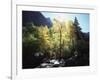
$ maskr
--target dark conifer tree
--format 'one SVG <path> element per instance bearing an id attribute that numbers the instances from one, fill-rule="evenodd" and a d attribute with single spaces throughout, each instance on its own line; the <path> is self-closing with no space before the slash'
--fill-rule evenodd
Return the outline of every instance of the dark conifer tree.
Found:
<path id="1" fill-rule="evenodd" d="M 80 25 L 78 21 L 77 17 L 75 17 L 73 25 L 75 26 L 77 38 L 80 39 L 82 39 L 82 35 L 81 28 L 79 25 Z"/>

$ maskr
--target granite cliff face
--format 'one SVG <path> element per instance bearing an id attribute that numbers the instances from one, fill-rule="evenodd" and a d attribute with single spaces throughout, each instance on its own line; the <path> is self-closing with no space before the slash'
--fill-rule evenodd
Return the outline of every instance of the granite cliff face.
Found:
<path id="1" fill-rule="evenodd" d="M 43 25 L 43 26 L 47 25 L 49 27 L 53 26 L 52 25 L 52 23 L 50 19 L 51 18 L 47 18 L 40 13 L 42 12 L 34 11 L 22 11 L 22 26 L 26 26 L 27 24 L 32 23 L 36 26 L 39 26 Z"/>

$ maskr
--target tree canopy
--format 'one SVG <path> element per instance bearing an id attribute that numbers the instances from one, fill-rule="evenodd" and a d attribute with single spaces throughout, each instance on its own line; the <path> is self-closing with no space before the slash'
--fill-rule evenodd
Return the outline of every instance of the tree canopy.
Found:
<path id="1" fill-rule="evenodd" d="M 52 22 L 52 26 L 50 27 L 46 26 L 48 25 L 42 26 L 44 25 L 39 26 L 35 26 L 33 23 L 26 26 L 23 26 L 23 37 L 22 35 L 23 47 L 24 51 L 29 51 L 25 53 L 27 54 L 25 55 L 30 54 L 37 54 L 35 53 L 39 52 L 43 53 L 43 55 L 49 58 L 68 58 L 76 54 L 76 53 L 81 56 L 82 55 L 88 53 L 88 50 L 87 51 L 89 44 L 89 42 L 86 42 L 84 38 L 83 40 L 83 31 L 82 33 L 81 28 L 78 21 L 77 17 L 75 17 L 74 21 L 70 20 L 62 21 L 62 22 L 56 19 L 55 18 Z M 80 45 L 82 44 L 83 46 Z M 87 52 L 85 52 L 86 50 Z"/>

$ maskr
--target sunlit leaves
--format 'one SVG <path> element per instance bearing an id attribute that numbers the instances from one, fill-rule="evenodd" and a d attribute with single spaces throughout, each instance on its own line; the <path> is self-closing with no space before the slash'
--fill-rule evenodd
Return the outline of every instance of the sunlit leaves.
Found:
<path id="1" fill-rule="evenodd" d="M 55 19 L 51 22 L 53 23 L 52 27 L 48 28 L 48 26 L 44 25 L 46 26 L 36 26 L 33 24 L 32 24 L 28 26 L 23 27 L 23 43 L 26 44 L 28 45 L 26 46 L 32 45 L 33 50 L 35 50 L 34 53 L 37 51 L 37 52 L 41 52 L 45 54 L 43 55 L 48 55 L 49 57 L 53 57 L 57 58 L 58 57 L 62 57 L 66 56 L 67 57 L 72 54 L 72 50 L 73 51 L 75 46 L 77 42 L 76 40 L 77 36 L 75 32 L 76 31 L 73 21 L 70 20 L 61 22 L 59 20 Z"/>

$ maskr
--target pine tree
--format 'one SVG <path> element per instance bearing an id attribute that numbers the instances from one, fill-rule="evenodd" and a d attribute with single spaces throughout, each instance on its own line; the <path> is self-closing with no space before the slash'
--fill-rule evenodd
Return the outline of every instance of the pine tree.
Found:
<path id="1" fill-rule="evenodd" d="M 76 29 L 75 28 L 77 36 L 78 39 L 82 39 L 82 34 L 81 29 L 79 25 L 80 25 L 78 21 L 77 17 L 75 17 L 74 22 L 75 23 L 73 23 Z"/>

